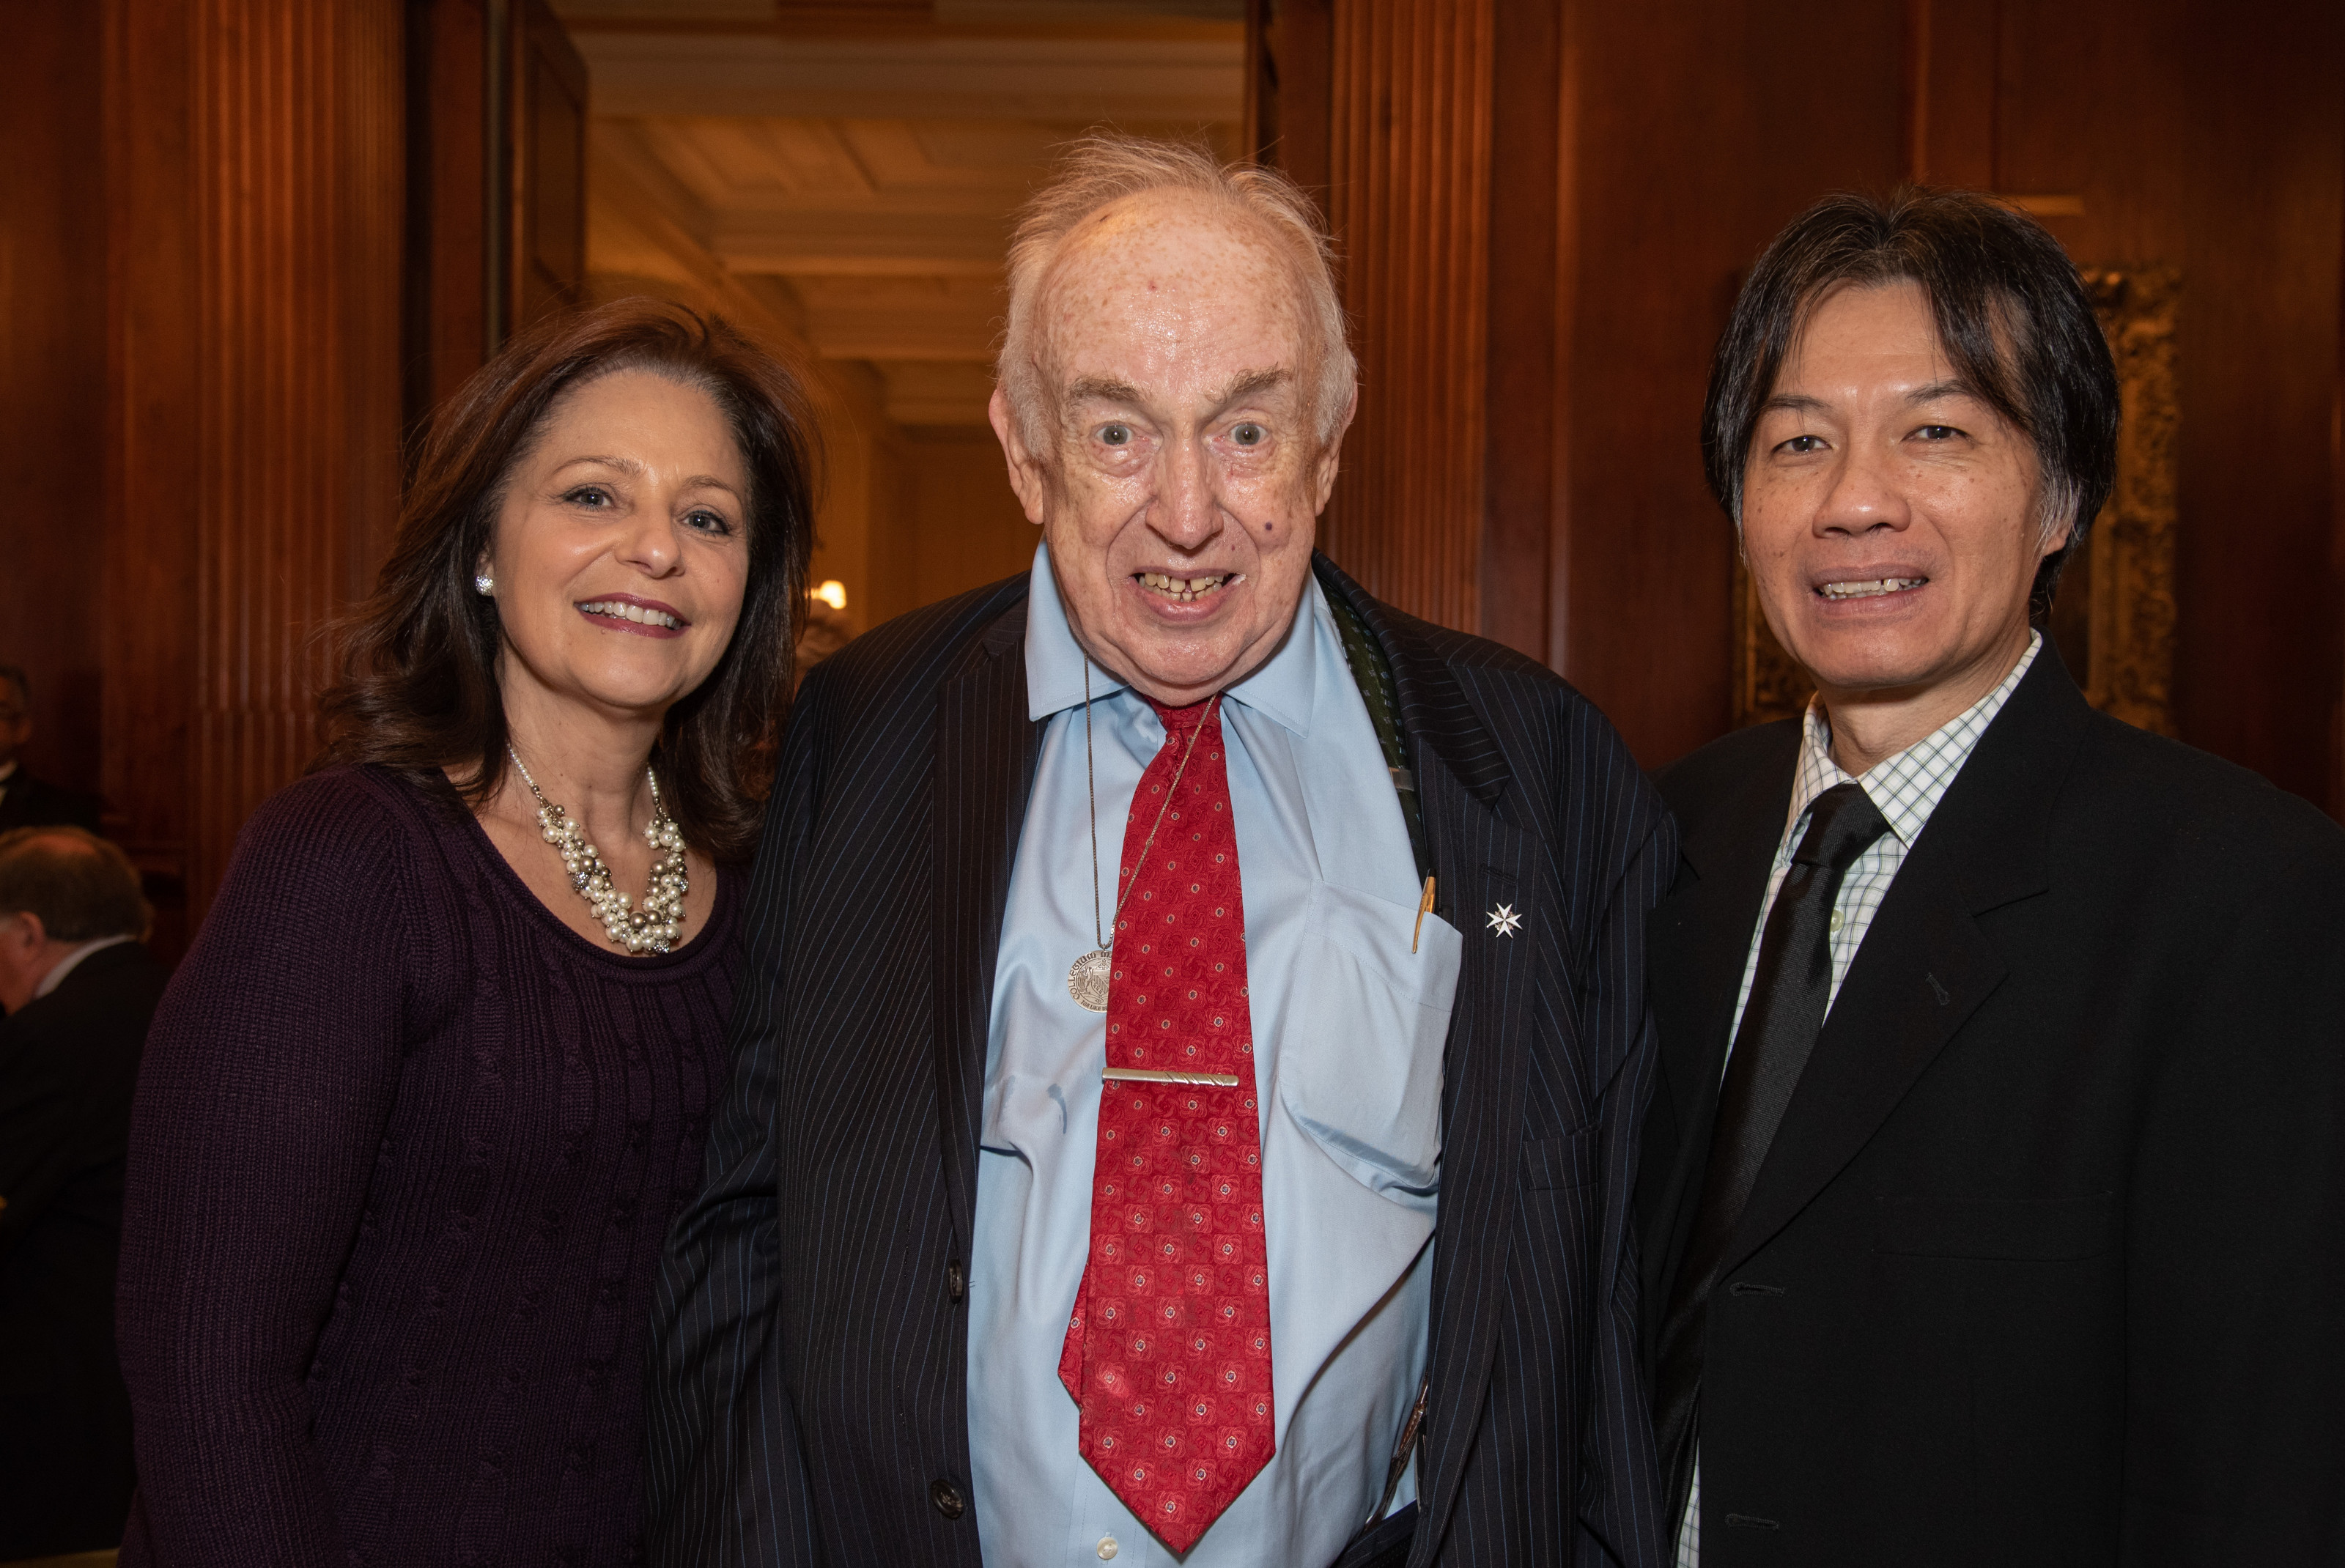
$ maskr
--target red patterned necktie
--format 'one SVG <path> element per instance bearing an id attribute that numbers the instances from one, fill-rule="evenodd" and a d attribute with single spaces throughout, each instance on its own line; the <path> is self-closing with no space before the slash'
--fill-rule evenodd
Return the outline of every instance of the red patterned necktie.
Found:
<path id="1" fill-rule="evenodd" d="M 1131 879 L 1116 920 L 1089 1253 L 1061 1361 L 1061 1378 L 1080 1406 L 1080 1452 L 1112 1490 L 1174 1552 L 1187 1552 L 1274 1453 L 1274 1403 L 1261 1158 L 1239 872 L 1218 702 L 1177 710 L 1151 703 L 1166 729 L 1166 743 L 1141 777 L 1128 821 L 1119 884 Z"/>

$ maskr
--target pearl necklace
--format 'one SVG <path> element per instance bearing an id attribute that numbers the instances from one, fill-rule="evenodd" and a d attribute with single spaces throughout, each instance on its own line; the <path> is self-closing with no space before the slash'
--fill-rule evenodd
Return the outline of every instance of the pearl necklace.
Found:
<path id="1" fill-rule="evenodd" d="M 630 909 L 628 896 L 615 888 L 609 868 L 562 806 L 548 801 L 510 744 L 507 754 L 539 804 L 538 819 L 543 838 L 559 851 L 571 885 L 583 896 L 612 943 L 633 955 L 644 952 L 668 953 L 680 934 L 684 920 L 684 898 L 689 888 L 682 835 L 662 804 L 655 776 L 647 764 L 646 778 L 652 794 L 653 815 L 644 833 L 654 857 L 641 909 Z"/>

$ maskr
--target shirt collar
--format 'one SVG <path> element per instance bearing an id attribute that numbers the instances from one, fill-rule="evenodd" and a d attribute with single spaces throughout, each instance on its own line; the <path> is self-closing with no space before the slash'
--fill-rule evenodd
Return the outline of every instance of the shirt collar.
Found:
<path id="1" fill-rule="evenodd" d="M 2042 645 L 2042 633 L 2032 631 L 2027 650 L 2001 683 L 1974 705 L 1920 742 L 1878 763 L 1861 777 L 1849 774 L 1832 759 L 1830 725 L 1820 701 L 1812 700 L 1804 717 L 1801 752 L 1784 843 L 1786 852 L 1812 803 L 1827 789 L 1850 781 L 1860 784 L 1902 844 L 1910 850 L 1977 744 L 2031 666 Z"/>
<path id="2" fill-rule="evenodd" d="M 1309 733 L 1316 687 L 1318 646 L 1323 622 L 1327 635 L 1333 636 L 1333 621 L 1315 576 L 1306 576 L 1304 603 L 1309 613 L 1297 613 L 1272 658 L 1226 691 L 1226 697 L 1266 716 L 1300 737 Z M 1038 544 L 1031 573 L 1025 645 L 1030 721 L 1040 721 L 1082 703 L 1085 694 L 1085 656 L 1070 628 L 1045 545 Z M 1094 663 L 1089 668 L 1090 694 L 1097 700 L 1126 689 L 1125 684 Z"/>
<path id="3" fill-rule="evenodd" d="M 37 986 L 35 992 L 35 998 L 44 997 L 55 991 L 82 961 L 100 950 L 137 940 L 134 936 L 119 935 L 114 936 L 99 938 L 81 945 L 71 950 L 53 966 Z"/>

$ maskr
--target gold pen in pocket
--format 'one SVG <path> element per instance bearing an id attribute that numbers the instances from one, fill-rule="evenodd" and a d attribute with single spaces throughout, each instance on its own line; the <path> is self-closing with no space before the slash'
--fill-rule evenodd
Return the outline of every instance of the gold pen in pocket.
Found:
<path id="1" fill-rule="evenodd" d="M 1417 953 L 1424 916 L 1434 908 L 1436 880 L 1432 875 L 1428 875 L 1426 880 L 1412 937 L 1412 954 Z"/>

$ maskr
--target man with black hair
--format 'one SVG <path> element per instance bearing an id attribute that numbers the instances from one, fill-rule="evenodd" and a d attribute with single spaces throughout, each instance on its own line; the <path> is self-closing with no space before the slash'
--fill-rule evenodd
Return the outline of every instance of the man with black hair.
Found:
<path id="1" fill-rule="evenodd" d="M 1772 630 L 1818 686 L 1804 717 L 1727 736 L 1660 775 L 1683 835 L 1674 887 L 1650 919 L 1650 976 L 1663 1067 L 1647 1119 L 1638 1199 L 1648 1368 L 1680 1564 L 2313 1563 L 2345 1553 L 2345 1347 L 2335 1320 L 2345 1240 L 2345 833 L 2256 776 L 2093 711 L 2040 628 L 2060 573 L 2112 485 L 2119 411 L 2115 373 L 2077 273 L 2052 237 L 2022 215 L 1977 196 L 1914 191 L 1888 203 L 1833 197 L 1797 218 L 1758 261 L 1717 353 L 1704 424 L 1708 465 Z"/>
<path id="2" fill-rule="evenodd" d="M 35 825 L 74 825 L 96 834 L 99 829 L 99 805 L 96 799 L 43 781 L 25 771 L 20 754 L 32 733 L 29 680 L 22 668 L 0 663 L 0 832 Z"/>
<path id="3" fill-rule="evenodd" d="M 150 920 L 135 870 L 117 846 L 70 826 L 21 828 L 0 835 L 0 1562 L 109 1548 L 120 1541 L 133 1486 L 129 1408 L 116 1358 L 114 1300 L 127 1128 L 141 1045 L 168 975 L 141 945 Z"/>

